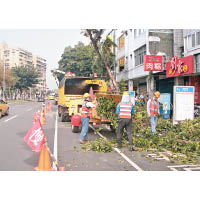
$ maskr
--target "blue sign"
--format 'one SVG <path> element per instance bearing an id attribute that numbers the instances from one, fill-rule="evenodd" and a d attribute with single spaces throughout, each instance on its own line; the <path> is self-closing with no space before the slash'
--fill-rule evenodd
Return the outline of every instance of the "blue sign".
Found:
<path id="1" fill-rule="evenodd" d="M 193 93 L 194 92 L 194 88 L 193 87 L 181 86 L 183 87 L 179 86 L 181 87 L 176 87 L 176 92 L 189 92 Z"/>
<path id="2" fill-rule="evenodd" d="M 130 95 L 134 95 L 136 93 L 133 91 L 129 91 L 129 92 Z"/>
<path id="3" fill-rule="evenodd" d="M 161 92 L 159 101 L 160 103 L 160 114 L 163 114 L 164 116 L 164 118 L 170 118 L 170 110 L 171 98 L 171 94 L 169 93 L 162 93 Z"/>

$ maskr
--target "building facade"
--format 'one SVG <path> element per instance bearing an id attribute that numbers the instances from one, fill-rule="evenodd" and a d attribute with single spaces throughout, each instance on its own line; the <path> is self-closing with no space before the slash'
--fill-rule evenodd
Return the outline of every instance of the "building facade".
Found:
<path id="1" fill-rule="evenodd" d="M 39 84 L 38 82 L 37 87 L 39 90 L 40 94 L 41 94 L 43 90 L 46 94 L 46 87 L 47 89 L 46 84 L 46 60 L 42 58 L 39 56 L 33 56 L 33 65 L 37 70 L 39 74 Z"/>
<path id="2" fill-rule="evenodd" d="M 156 82 L 163 79 L 165 77 L 163 72 L 159 73 L 154 71 L 151 80 L 148 79 L 149 72 L 144 70 L 144 55 L 159 55 L 163 56 L 165 61 L 170 58 L 173 54 L 173 29 L 163 29 L 165 30 L 157 29 L 128 29 L 130 30 L 125 30 L 121 33 L 120 37 L 118 37 L 116 41 L 118 45 L 116 58 L 117 68 L 117 78 L 116 76 L 118 82 L 123 78 L 128 81 L 129 91 L 135 90 L 138 94 L 141 93 L 148 93 L 156 89 Z M 124 48 L 120 48 L 121 45 Z"/>
<path id="3" fill-rule="evenodd" d="M 45 59 L 39 56 L 36 56 L 32 54 L 32 52 L 26 50 L 21 48 L 9 48 L 7 43 L 0 43 L 0 64 L 10 68 L 18 66 L 24 66 L 33 67 L 37 70 L 39 74 L 39 79 L 38 77 L 39 82 L 36 87 L 36 88 L 41 94 L 42 90 L 45 94 L 46 92 L 46 65 L 47 67 L 46 61 Z"/>

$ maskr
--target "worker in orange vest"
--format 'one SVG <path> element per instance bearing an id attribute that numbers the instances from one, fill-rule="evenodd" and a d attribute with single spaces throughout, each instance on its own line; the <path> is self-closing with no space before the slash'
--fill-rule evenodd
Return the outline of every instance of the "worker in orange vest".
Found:
<path id="1" fill-rule="evenodd" d="M 80 135 L 80 143 L 82 144 L 85 142 L 83 141 L 88 141 L 88 136 L 89 122 L 92 112 L 92 107 L 96 107 L 95 106 L 91 101 L 90 95 L 89 93 L 85 93 L 84 96 L 84 101 L 82 105 L 81 115 L 82 125 L 82 129 Z"/>
<path id="2" fill-rule="evenodd" d="M 157 90 L 154 94 L 154 96 L 148 100 L 147 105 L 147 111 L 148 115 L 150 118 L 151 127 L 151 131 L 152 133 L 156 133 L 157 118 L 160 113 L 159 108 L 159 103 L 158 98 L 160 98 L 160 92 L 158 91 Z"/>
<path id="3" fill-rule="evenodd" d="M 130 100 L 130 97 L 129 92 L 124 92 L 122 98 L 121 102 L 117 105 L 117 108 L 116 113 L 119 115 L 118 124 L 117 138 L 118 148 L 121 148 L 122 146 L 121 142 L 122 140 L 124 127 L 126 130 L 130 146 L 130 149 L 128 150 L 132 151 L 134 150 L 133 146 L 132 133 L 132 118 L 131 120 L 133 113 L 134 115 L 134 107 Z"/>

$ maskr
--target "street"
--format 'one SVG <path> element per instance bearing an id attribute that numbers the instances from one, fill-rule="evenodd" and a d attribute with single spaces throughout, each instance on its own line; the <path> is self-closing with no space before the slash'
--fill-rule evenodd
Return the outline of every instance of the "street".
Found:
<path id="1" fill-rule="evenodd" d="M 104 153 L 100 153 L 92 151 L 86 151 L 83 145 L 79 144 L 79 133 L 72 133 L 70 122 L 61 122 L 57 115 L 57 106 L 53 105 L 53 111 L 46 114 L 46 124 L 43 126 L 44 132 L 47 138 L 48 147 L 54 155 L 58 162 L 58 166 L 62 166 L 66 168 L 66 171 L 178 171 L 183 171 L 200 170 L 199 166 L 177 163 L 171 163 L 169 159 L 166 156 L 153 154 L 146 152 L 141 152 L 137 151 L 131 152 L 125 147 L 120 150 L 116 148 L 112 152 Z M 10 108 L 10 112 L 9 116 L 5 116 L 0 119 L 0 131 L 1 135 L 0 146 L 0 170 L 5 171 L 33 171 L 36 166 L 37 168 L 40 153 L 32 152 L 31 148 L 24 142 L 24 137 L 32 125 L 34 113 L 42 108 L 42 102 L 27 102 L 25 103 L 15 103 L 9 104 Z M 110 131 L 106 126 L 101 134 L 108 139 L 115 138 L 115 134 Z M 98 134 L 94 134 L 94 132 L 90 127 L 89 136 L 90 141 L 100 137 Z M 58 120 L 56 126 L 56 119 Z"/>

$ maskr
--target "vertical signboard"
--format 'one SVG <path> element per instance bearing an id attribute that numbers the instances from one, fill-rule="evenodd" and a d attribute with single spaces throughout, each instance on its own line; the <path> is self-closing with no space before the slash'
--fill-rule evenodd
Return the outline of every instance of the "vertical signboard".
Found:
<path id="1" fill-rule="evenodd" d="M 175 124 L 180 121 L 182 121 L 188 119 L 193 120 L 194 118 L 194 87 L 192 86 L 174 86 L 174 102 L 173 123 Z"/>
<path id="2" fill-rule="evenodd" d="M 199 76 L 190 76 L 189 79 L 190 79 L 189 82 L 189 86 L 194 86 L 195 90 L 194 97 L 194 103 L 195 103 L 199 104 L 200 102 L 200 83 Z"/>
<path id="3" fill-rule="evenodd" d="M 164 117 L 165 118 L 170 118 L 170 110 L 171 98 L 171 94 L 169 93 L 161 93 L 160 96 L 159 101 L 161 105 L 160 108 L 160 115 L 161 113 Z"/>
<path id="4" fill-rule="evenodd" d="M 129 91 L 129 92 L 131 103 L 133 103 L 134 106 L 135 104 L 135 91 Z"/>

